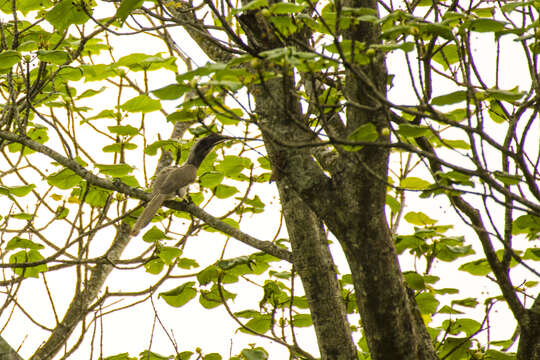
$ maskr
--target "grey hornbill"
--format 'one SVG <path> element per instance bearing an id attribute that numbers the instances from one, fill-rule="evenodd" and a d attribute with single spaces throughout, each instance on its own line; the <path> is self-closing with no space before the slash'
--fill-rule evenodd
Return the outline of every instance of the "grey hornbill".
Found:
<path id="1" fill-rule="evenodd" d="M 169 166 L 162 169 L 154 180 L 152 198 L 148 203 L 132 229 L 131 236 L 136 236 L 152 219 L 157 211 L 165 200 L 172 199 L 177 195 L 181 197 L 185 196 L 188 185 L 192 183 L 196 180 L 196 174 L 199 167 L 202 162 L 215 145 L 231 138 L 216 134 L 211 134 L 197 141 L 190 150 L 187 160 L 182 166 Z"/>

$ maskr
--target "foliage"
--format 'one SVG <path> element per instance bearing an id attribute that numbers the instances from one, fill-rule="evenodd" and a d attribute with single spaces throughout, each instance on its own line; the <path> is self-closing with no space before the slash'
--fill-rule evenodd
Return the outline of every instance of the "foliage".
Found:
<path id="1" fill-rule="evenodd" d="M 296 336 L 314 337 L 300 328 L 311 328 L 315 320 L 292 260 L 291 238 L 282 225 L 273 181 L 280 178 L 280 164 L 270 163 L 263 141 L 263 122 L 253 103 L 258 91 L 271 81 L 293 75 L 297 99 L 310 140 L 304 143 L 279 136 L 272 140 L 296 150 L 309 148 L 323 170 L 331 156 L 353 157 L 359 152 L 382 146 L 390 151 L 388 179 L 379 179 L 387 189 L 385 210 L 396 251 L 403 265 L 403 277 L 414 298 L 438 356 L 445 359 L 515 359 L 517 335 L 493 340 L 490 329 L 510 327 L 493 313 L 500 304 L 509 304 L 505 314 L 519 319 L 519 309 L 534 301 L 538 274 L 540 221 L 539 161 L 537 97 L 540 38 L 536 20 L 539 2 L 478 2 L 418 1 L 407 3 L 380 2 L 378 9 L 348 6 L 338 2 L 280 2 L 256 0 L 232 7 L 230 2 L 197 1 L 192 12 L 187 2 L 38 1 L 0 1 L 0 78 L 0 143 L 4 160 L 0 172 L 2 210 L 2 318 L 8 329 L 23 328 L 10 312 L 22 313 L 31 320 L 22 322 L 48 331 L 32 341 L 36 348 L 23 348 L 25 358 L 39 358 L 47 350 L 58 357 L 89 352 L 102 359 L 222 359 L 207 339 L 197 339 L 203 348 L 184 349 L 166 329 L 177 319 L 160 319 L 158 309 L 170 305 L 180 314 L 198 300 L 200 312 L 215 309 L 236 322 L 235 341 L 251 341 L 230 359 L 267 359 L 274 349 L 266 339 L 282 345 L 292 358 L 313 358 L 316 349 L 302 348 Z M 166 203 L 141 238 L 128 239 L 129 227 L 140 212 L 138 199 L 147 200 L 155 163 L 176 157 L 183 162 L 195 138 L 211 132 L 233 134 L 239 139 L 220 146 L 200 165 L 198 183 L 190 189 L 190 202 Z M 175 354 L 161 356 L 150 347 L 113 350 L 119 354 L 99 354 L 103 339 L 102 319 L 119 311 L 136 313 L 138 303 L 150 304 L 171 342 L 155 351 L 169 354 L 172 343 Z M 387 61 L 387 90 L 371 85 L 363 95 L 372 105 L 355 104 L 348 93 L 350 72 L 369 85 L 371 70 Z M 369 113 L 385 113 L 386 127 L 370 122 L 333 134 L 332 121 L 345 119 L 351 105 Z M 348 315 L 359 315 L 353 276 L 344 263 L 337 263 L 340 291 Z M 343 37 L 350 27 L 366 25 L 378 30 L 377 42 L 361 42 Z M 365 333 L 350 320 L 360 360 L 370 358 Z M 46 290 L 54 317 L 42 315 L 30 286 Z M 465 284 L 476 276 L 498 285 L 488 290 L 466 288 Z M 145 277 L 141 285 L 106 280 L 110 272 L 130 278 Z M 54 299 L 64 281 L 69 282 L 71 305 Z M 206 55 L 194 56 L 183 42 L 189 35 Z M 200 237 L 211 239 L 194 254 L 188 250 Z M 239 253 L 231 243 L 241 241 L 256 249 Z M 325 228 L 333 253 L 340 253 L 334 234 Z M 191 136 L 170 137 L 166 132 L 184 127 Z M 25 336 L 6 337 L 15 349 Z M 260 50 L 261 39 L 276 44 L 272 49 Z M 266 34 L 254 33 L 254 23 L 265 25 Z M 81 323 L 83 333 L 72 332 Z M 49 290 L 48 279 L 57 281 Z"/>

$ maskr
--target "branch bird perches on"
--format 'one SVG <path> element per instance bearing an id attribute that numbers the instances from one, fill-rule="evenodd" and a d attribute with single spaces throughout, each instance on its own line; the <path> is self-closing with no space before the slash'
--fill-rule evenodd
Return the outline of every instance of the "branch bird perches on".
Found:
<path id="1" fill-rule="evenodd" d="M 152 198 L 147 204 L 145 209 L 136 222 L 131 232 L 131 236 L 136 236 L 152 219 L 164 201 L 172 199 L 177 195 L 183 198 L 186 193 L 188 185 L 192 183 L 196 180 L 196 174 L 199 166 L 215 145 L 226 140 L 230 139 L 230 137 L 216 134 L 211 134 L 197 141 L 191 149 L 186 162 L 181 166 L 168 166 L 161 170 L 155 179 L 153 189 Z"/>

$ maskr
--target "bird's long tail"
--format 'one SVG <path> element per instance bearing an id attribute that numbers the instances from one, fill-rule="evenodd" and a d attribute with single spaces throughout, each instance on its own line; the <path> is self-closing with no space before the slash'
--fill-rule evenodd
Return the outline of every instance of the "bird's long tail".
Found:
<path id="1" fill-rule="evenodd" d="M 151 221 L 157 211 L 161 206 L 164 201 L 166 200 L 166 196 L 162 194 L 156 194 L 148 203 L 145 208 L 141 215 L 140 215 L 132 229 L 131 236 L 137 236 L 141 229 L 143 229 Z"/>

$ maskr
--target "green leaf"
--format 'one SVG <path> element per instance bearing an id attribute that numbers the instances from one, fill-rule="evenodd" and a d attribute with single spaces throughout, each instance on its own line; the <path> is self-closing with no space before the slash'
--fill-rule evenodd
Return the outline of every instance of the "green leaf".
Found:
<path id="1" fill-rule="evenodd" d="M 524 261 L 525 260 L 529 260 L 540 261 L 540 248 L 528 248 L 525 252 L 523 256 Z"/>
<path id="2" fill-rule="evenodd" d="M 58 219 L 64 219 L 68 216 L 69 212 L 69 209 L 65 207 L 61 206 L 58 206 L 55 212 L 55 217 Z"/>
<path id="3" fill-rule="evenodd" d="M 116 143 L 102 147 L 102 151 L 108 153 L 120 153 L 124 150 L 133 150 L 137 148 L 137 145 L 132 143 Z"/>
<path id="4" fill-rule="evenodd" d="M 132 175 L 127 175 L 129 176 L 122 176 L 118 177 L 123 183 L 131 187 L 140 187 L 140 185 L 136 178 Z"/>
<path id="5" fill-rule="evenodd" d="M 206 285 L 211 282 L 217 280 L 218 274 L 218 270 L 216 266 L 214 265 L 210 265 L 212 266 L 207 267 L 197 274 L 197 279 L 200 285 Z"/>
<path id="6" fill-rule="evenodd" d="M 197 119 L 199 115 L 199 110 L 193 110 L 195 111 L 183 109 L 172 113 L 167 116 L 167 121 L 172 123 L 181 122 L 185 122 L 197 120 Z"/>
<path id="7" fill-rule="evenodd" d="M 310 314 L 296 314 L 298 315 L 293 315 L 292 322 L 293 326 L 298 327 L 308 327 L 313 325 L 312 319 Z"/>
<path id="8" fill-rule="evenodd" d="M 275 3 L 270 6 L 270 10 L 272 14 L 279 15 L 285 15 L 297 13 L 302 11 L 306 6 L 306 5 L 290 3 L 282 2 L 278 2 L 280 3 Z"/>
<path id="9" fill-rule="evenodd" d="M 243 113 L 241 109 L 228 109 L 228 111 L 226 112 L 220 113 L 216 113 L 214 114 L 219 121 L 224 125 L 235 125 L 239 123 L 239 122 L 242 118 Z"/>
<path id="10" fill-rule="evenodd" d="M 199 265 L 195 260 L 187 258 L 182 258 L 177 260 L 177 266 L 183 269 L 188 269 L 195 268 L 199 267 Z"/>
<path id="11" fill-rule="evenodd" d="M 35 250 L 39 250 L 44 248 L 44 246 L 40 244 L 34 242 L 28 239 L 25 239 L 17 236 L 8 241 L 5 250 L 8 251 L 19 248 L 24 249 Z"/>
<path id="12" fill-rule="evenodd" d="M 444 38 L 447 40 L 453 40 L 454 36 L 452 30 L 449 26 L 445 24 L 427 23 L 422 23 L 418 22 L 413 25 L 418 27 L 421 34 L 429 34 L 435 36 L 439 36 Z"/>
<path id="13" fill-rule="evenodd" d="M 492 89 L 488 89 L 486 92 L 488 99 L 503 101 L 506 101 L 511 103 L 520 100 L 525 94 L 525 92 L 520 92 L 516 86 L 515 88 L 514 88 L 510 90 Z"/>
<path id="14" fill-rule="evenodd" d="M 436 62 L 442 65 L 444 70 L 448 69 L 450 65 L 457 63 L 459 60 L 459 55 L 457 50 L 457 46 L 454 44 L 449 44 L 437 47 L 432 58 Z"/>
<path id="15" fill-rule="evenodd" d="M 447 94 L 438 96 L 433 98 L 432 101 L 432 105 L 437 105 L 439 106 L 455 104 L 466 100 L 467 96 L 467 92 L 462 90 L 460 90 Z"/>
<path id="16" fill-rule="evenodd" d="M 146 272 L 150 273 L 151 274 L 156 275 L 161 273 L 165 265 L 162 259 L 153 259 L 144 264 L 144 265 Z"/>
<path id="17" fill-rule="evenodd" d="M 102 92 L 107 88 L 105 87 L 104 86 L 99 89 L 96 90 L 92 89 L 85 90 L 82 94 L 77 97 L 77 99 L 80 99 L 92 97 Z"/>
<path id="18" fill-rule="evenodd" d="M 107 109 L 102 111 L 101 112 L 94 116 L 86 118 L 85 120 L 81 121 L 81 124 L 88 122 L 91 120 L 100 119 L 110 118 L 111 119 L 115 119 L 119 117 L 119 114 L 116 112 L 112 110 Z"/>
<path id="19" fill-rule="evenodd" d="M 166 86 L 156 90 L 152 91 L 152 94 L 158 98 L 164 100 L 172 100 L 180 98 L 184 94 L 192 89 L 188 86 L 180 84 L 172 84 L 167 86 Z"/>
<path id="20" fill-rule="evenodd" d="M 367 123 L 360 126 L 356 129 L 348 136 L 347 135 L 347 140 L 353 142 L 375 142 L 378 138 L 378 134 L 375 125 L 372 123 Z M 364 146 L 358 145 L 360 146 L 352 145 L 343 145 L 343 149 L 347 151 L 356 151 L 362 148 Z"/>
<path id="21" fill-rule="evenodd" d="M 506 25 L 506 22 L 491 19 L 483 18 L 478 18 L 480 19 L 475 19 L 464 23 L 463 25 L 472 31 L 479 32 L 496 32 L 504 30 Z"/>
<path id="22" fill-rule="evenodd" d="M 73 24 L 83 24 L 87 22 L 89 18 L 83 10 L 80 5 L 70 0 L 63 0 L 58 3 L 45 15 L 45 19 L 58 30 L 62 31 L 70 25 Z"/>
<path id="23" fill-rule="evenodd" d="M 196 283 L 191 281 L 183 284 L 175 288 L 165 292 L 161 292 L 158 296 L 163 298 L 170 306 L 176 307 L 180 307 L 184 305 L 196 296 L 197 292 L 193 285 Z"/>
<path id="24" fill-rule="evenodd" d="M 406 178 L 401 180 L 400 183 L 400 187 L 410 190 L 423 190 L 428 188 L 431 184 L 427 181 L 417 177 L 408 177 Z"/>
<path id="25" fill-rule="evenodd" d="M 146 351 L 142 351 L 139 355 L 139 359 L 142 360 L 170 360 L 171 358 L 171 356 L 164 356 L 151 351 L 145 350 Z"/>
<path id="26" fill-rule="evenodd" d="M 144 150 L 145 154 L 153 156 L 156 155 L 159 149 L 175 153 L 179 147 L 179 143 L 175 140 L 159 140 L 147 146 Z"/>
<path id="27" fill-rule="evenodd" d="M 208 85 L 211 85 L 224 88 L 224 89 L 228 89 L 232 91 L 232 92 L 236 92 L 238 90 L 243 87 L 243 83 L 239 81 L 227 80 L 210 80 L 212 81 L 208 81 Z"/>
<path id="28" fill-rule="evenodd" d="M 127 175 L 128 174 L 133 171 L 133 167 L 127 164 L 111 164 L 113 165 L 105 164 L 96 164 L 95 166 L 99 169 L 102 174 L 107 175 L 114 177 L 118 177 Z"/>
<path id="29" fill-rule="evenodd" d="M 87 194 L 85 200 L 89 205 L 102 208 L 106 205 L 107 200 L 109 196 L 112 192 L 109 190 L 94 186 L 90 186 L 90 188 Z M 81 198 L 82 201 L 82 195 Z"/>
<path id="30" fill-rule="evenodd" d="M 178 257 L 182 255 L 182 250 L 179 249 L 175 247 L 164 246 L 160 246 L 162 247 L 159 247 L 157 255 L 162 259 L 165 264 L 170 265 L 171 265 L 173 260 Z"/>
<path id="31" fill-rule="evenodd" d="M 199 178 L 200 184 L 204 187 L 209 188 L 213 188 L 217 186 L 221 183 L 224 178 L 224 174 L 222 172 L 212 171 L 210 172 L 206 172 L 202 175 Z"/>
<path id="32" fill-rule="evenodd" d="M 458 268 L 459 270 L 464 271 L 476 276 L 485 276 L 491 273 L 491 269 L 486 259 L 481 259 L 463 264 Z"/>
<path id="33" fill-rule="evenodd" d="M 251 160 L 247 158 L 236 156 L 230 155 L 226 155 L 222 161 L 216 166 L 216 169 L 221 172 L 228 177 L 235 177 L 239 175 L 245 168 L 250 168 L 252 164 Z"/>
<path id="34" fill-rule="evenodd" d="M 403 273 L 404 276 L 408 286 L 412 289 L 415 290 L 421 290 L 425 289 L 425 283 L 423 277 L 417 273 L 413 271 L 408 271 Z"/>
<path id="35" fill-rule="evenodd" d="M 450 262 L 460 257 L 471 255 L 475 253 L 471 245 L 463 246 L 454 245 L 444 240 L 447 238 L 442 238 L 444 239 L 436 243 L 436 257 L 443 261 Z"/>
<path id="36" fill-rule="evenodd" d="M 83 73 L 81 68 L 74 67 L 70 66 L 66 66 L 61 68 L 58 72 L 56 76 L 55 81 L 59 83 L 64 83 L 70 81 L 78 81 L 83 77 Z"/>
<path id="37" fill-rule="evenodd" d="M 405 220 L 411 224 L 420 226 L 433 225 L 438 222 L 437 221 L 437 220 L 431 218 L 422 212 L 408 212 L 404 217 Z"/>
<path id="38" fill-rule="evenodd" d="M 0 52 L 0 69 L 11 69 L 11 67 L 19 62 L 21 58 L 21 56 L 18 51 L 12 50 L 7 50 Z"/>
<path id="39" fill-rule="evenodd" d="M 461 149 L 468 150 L 470 149 L 470 145 L 467 141 L 463 140 L 455 140 L 447 139 L 443 138 L 441 142 L 440 141 L 441 145 L 447 148 L 454 149 Z M 437 141 L 438 143 L 438 138 Z"/>
<path id="40" fill-rule="evenodd" d="M 514 2 L 506 3 L 499 8 L 504 12 L 511 12 L 515 10 L 516 8 L 521 7 L 528 6 L 534 3 L 531 1 L 516 1 Z"/>
<path id="41" fill-rule="evenodd" d="M 439 301 L 431 294 L 426 292 L 418 294 L 415 298 L 419 309 L 422 314 L 431 314 L 435 313 L 439 304 Z"/>
<path id="42" fill-rule="evenodd" d="M 370 48 L 383 51 L 385 52 L 389 52 L 398 49 L 408 52 L 414 50 L 415 44 L 411 42 L 397 42 L 389 41 L 382 44 L 376 44 L 370 45 Z"/>
<path id="43" fill-rule="evenodd" d="M 216 307 L 222 304 L 221 296 L 222 294 L 225 300 L 234 299 L 236 296 L 236 294 L 231 293 L 226 290 L 222 287 L 221 290 L 221 295 L 217 284 L 214 284 L 210 291 L 200 290 L 199 302 L 203 307 L 207 309 L 211 309 Z"/>
<path id="44" fill-rule="evenodd" d="M 438 310 L 438 313 L 447 314 L 455 314 L 453 315 L 463 314 L 463 312 L 454 309 L 446 305 L 445 305 Z"/>
<path id="45" fill-rule="evenodd" d="M 385 201 L 386 205 L 388 205 L 393 213 L 398 213 L 401 208 L 401 204 L 393 197 L 389 195 L 386 195 L 386 199 Z"/>
<path id="46" fill-rule="evenodd" d="M 425 282 L 429 284 L 433 284 L 437 283 L 440 279 L 438 276 L 430 275 L 424 275 L 423 277 Z"/>
<path id="47" fill-rule="evenodd" d="M 189 193 L 189 196 L 191 200 L 195 205 L 199 206 L 204 200 L 204 195 L 200 192 L 196 192 L 198 193 Z"/>
<path id="48" fill-rule="evenodd" d="M 443 321 L 442 327 L 446 329 L 450 327 L 449 332 L 450 334 L 455 335 L 459 334 L 460 332 L 464 332 L 467 336 L 471 336 L 475 333 L 481 328 L 481 324 L 473 319 L 465 318 L 460 318 L 462 319 L 457 319 L 453 321 L 447 320 Z"/>
<path id="49" fill-rule="evenodd" d="M 522 177 L 518 175 L 514 175 L 499 171 L 495 171 L 494 174 L 495 178 L 502 182 L 506 185 L 517 185 L 522 179 Z"/>
<path id="50" fill-rule="evenodd" d="M 431 131 L 429 127 L 404 123 L 399 125 L 398 133 L 403 136 L 406 137 L 411 137 L 413 138 L 425 136 L 430 135 Z"/>
<path id="51" fill-rule="evenodd" d="M 9 263 L 12 264 L 17 264 L 37 262 L 45 259 L 36 249 L 32 249 L 27 251 L 23 250 L 14 254 L 10 256 Z M 37 278 L 40 272 L 44 272 L 48 269 L 46 264 L 42 264 L 37 266 L 18 268 L 13 268 L 13 272 L 18 275 L 24 275 L 24 277 L 32 277 Z"/>
<path id="52" fill-rule="evenodd" d="M 465 109 L 456 109 L 444 114 L 450 121 L 459 122 L 460 122 L 467 118 L 467 110 Z"/>
<path id="53" fill-rule="evenodd" d="M 494 122 L 499 124 L 507 121 L 507 118 L 502 108 L 497 101 L 490 101 L 488 111 L 488 113 L 490 117 Z"/>
<path id="54" fill-rule="evenodd" d="M 260 157 L 256 159 L 262 169 L 269 170 L 271 170 L 271 166 L 269 161 L 267 157 Z"/>
<path id="55" fill-rule="evenodd" d="M 172 57 L 164 58 L 159 54 L 151 55 L 140 53 L 132 53 L 121 58 L 114 64 L 118 67 L 127 67 L 133 71 L 151 71 L 163 68 L 176 72 L 177 70 L 175 63 L 176 58 Z"/>
<path id="56" fill-rule="evenodd" d="M 152 99 L 147 95 L 139 95 L 129 100 L 120 106 L 122 110 L 130 112 L 136 112 L 147 113 L 160 110 L 161 108 L 161 102 L 158 100 Z"/>
<path id="57" fill-rule="evenodd" d="M 115 17 L 118 17 L 123 23 L 127 17 L 134 10 L 142 6 L 143 0 L 122 0 L 119 6 L 115 15 Z"/>
<path id="58" fill-rule="evenodd" d="M 220 354 L 216 353 L 209 353 L 203 357 L 203 360 L 222 360 L 222 356 Z"/>
<path id="59" fill-rule="evenodd" d="M 241 351 L 241 355 L 246 359 L 244 360 L 264 360 L 268 359 L 268 354 L 264 349 L 260 348 L 255 348 L 257 349 L 244 349 Z"/>
<path id="60" fill-rule="evenodd" d="M 483 359 L 488 360 L 516 360 L 516 354 L 514 353 L 507 353 L 499 351 L 492 349 L 488 349 L 485 353 Z"/>
<path id="61" fill-rule="evenodd" d="M 106 79 L 113 78 L 118 75 L 119 75 L 120 71 L 114 67 L 116 65 L 104 64 L 95 64 L 91 65 L 81 65 L 81 69 L 83 70 L 83 74 L 87 82 L 88 81 L 100 81 Z"/>
<path id="62" fill-rule="evenodd" d="M 271 316 L 269 315 L 264 314 L 250 320 L 245 324 L 246 327 L 258 333 L 264 334 L 270 330 L 272 319 L 271 321 Z M 240 331 L 248 334 L 252 334 L 251 332 L 246 330 L 240 327 Z"/>
<path id="63" fill-rule="evenodd" d="M 19 197 L 23 197 L 30 193 L 36 186 L 35 184 L 29 184 L 31 185 L 27 185 L 12 187 L 8 187 L 9 193 L 15 196 Z"/>
<path id="64" fill-rule="evenodd" d="M 417 236 L 411 235 L 413 236 L 397 236 L 396 238 L 395 247 L 396 245 L 396 250 L 399 254 L 403 253 L 406 249 L 419 249 L 421 245 L 425 243 L 424 239 L 421 238 Z"/>
<path id="65" fill-rule="evenodd" d="M 470 339 L 464 338 L 459 338 L 449 337 L 445 339 L 437 354 L 441 359 L 443 358 L 446 360 L 455 360 L 470 359 L 466 351 L 472 346 Z"/>
<path id="66" fill-rule="evenodd" d="M 51 185 L 59 188 L 65 190 L 72 188 L 79 184 L 82 180 L 82 178 L 70 169 L 66 168 L 62 170 L 47 177 L 47 182 Z"/>
<path id="67" fill-rule="evenodd" d="M 190 351 L 182 351 L 184 352 L 180 352 L 177 356 L 177 359 L 174 360 L 189 360 L 194 353 Z"/>
<path id="68" fill-rule="evenodd" d="M 252 199 L 246 198 L 243 202 L 254 207 L 263 208 L 265 207 L 265 205 L 260 199 L 258 195 L 254 195 L 256 196 Z"/>
<path id="69" fill-rule="evenodd" d="M 152 243 L 156 243 L 160 241 L 161 240 L 168 240 L 172 238 L 166 236 L 164 232 L 160 230 L 155 226 L 154 225 L 151 229 L 146 232 L 143 236 L 143 241 Z"/>
<path id="70" fill-rule="evenodd" d="M 512 234 L 516 235 L 519 234 L 526 234 L 531 239 L 536 239 L 540 231 L 540 217 L 530 214 L 532 215 L 522 215 L 515 219 L 512 225 Z"/>
<path id="71" fill-rule="evenodd" d="M 103 358 L 103 360 L 136 360 L 138 359 L 129 356 L 129 353 L 120 353 L 122 354 L 118 354 L 110 356 Z"/>
<path id="72" fill-rule="evenodd" d="M 16 213 L 18 214 L 13 214 L 9 216 L 16 219 L 31 221 L 34 217 L 34 215 L 26 213 Z"/>
<path id="73" fill-rule="evenodd" d="M 253 310 L 244 310 L 234 313 L 235 316 L 241 318 L 255 318 L 260 316 L 261 315 L 259 311 Z"/>
<path id="74" fill-rule="evenodd" d="M 237 9 L 233 8 L 232 7 L 233 14 L 236 13 L 249 10 L 253 10 L 268 6 L 268 0 L 252 0 L 242 7 Z"/>
<path id="75" fill-rule="evenodd" d="M 122 136 L 134 136 L 138 134 L 139 133 L 138 129 L 130 125 L 116 125 L 114 126 L 108 126 L 108 129 L 111 133 L 116 134 Z"/>
<path id="76" fill-rule="evenodd" d="M 59 50 L 39 50 L 37 53 L 38 58 L 42 61 L 47 62 L 58 65 L 62 65 L 70 60 L 70 56 L 67 52 Z"/>
<path id="77" fill-rule="evenodd" d="M 466 307 L 472 308 L 476 307 L 479 303 L 476 298 L 464 298 L 466 299 L 454 300 L 450 303 L 453 305 L 458 305 Z"/>
<path id="78" fill-rule="evenodd" d="M 249 257 L 247 256 L 241 256 L 234 258 L 230 259 L 220 260 L 216 263 L 216 266 L 223 270 L 229 270 L 236 266 L 245 264 L 249 264 L 251 261 Z"/>
<path id="79" fill-rule="evenodd" d="M 235 194 L 240 191 L 235 187 L 221 184 L 216 187 L 215 192 L 216 197 L 220 199 L 224 199 L 229 197 Z"/>
<path id="80" fill-rule="evenodd" d="M 23 1 L 17 1 L 17 10 L 21 12 L 26 16 L 30 11 L 37 10 L 49 9 L 52 5 L 51 1 L 47 0 L 25 0 Z M 7 12 L 2 5 L 0 8 L 7 13 L 11 13 L 11 1 L 4 1 L 9 4 L 9 8 Z"/>

